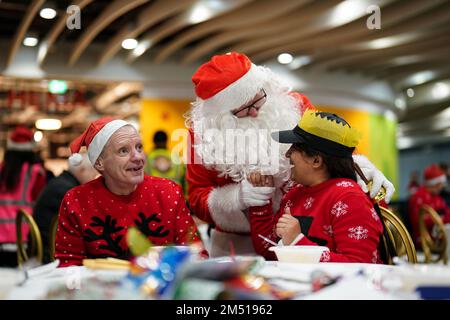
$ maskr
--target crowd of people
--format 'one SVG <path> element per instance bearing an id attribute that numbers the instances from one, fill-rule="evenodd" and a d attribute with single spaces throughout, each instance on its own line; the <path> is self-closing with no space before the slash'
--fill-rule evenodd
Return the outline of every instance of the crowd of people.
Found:
<path id="1" fill-rule="evenodd" d="M 114 257 L 128 260 L 131 254 L 126 241 L 126 231 L 135 226 L 155 245 L 202 243 L 195 218 L 208 223 L 213 231 L 204 248 L 210 258 L 234 254 L 259 254 L 270 260 L 275 258 L 262 236 L 283 245 L 319 245 L 329 247 L 320 260 L 324 262 L 351 262 L 384 263 L 379 249 L 383 226 L 372 201 L 380 189 L 384 189 L 388 203 L 395 190 L 391 182 L 364 156 L 354 152 L 360 138 L 359 133 L 342 117 L 316 109 L 305 95 L 291 91 L 281 78 L 267 68 L 253 64 L 245 54 L 233 53 L 215 56 L 198 68 L 192 77 L 196 98 L 188 115 L 188 124 L 191 135 L 189 160 L 185 169 L 173 162 L 167 147 L 167 133 L 160 131 L 154 135 L 155 148 L 148 156 L 144 153 L 142 140 L 136 129 L 127 121 L 106 117 L 93 121 L 83 133 L 71 143 L 68 170 L 48 181 L 42 163 L 34 157 L 31 130 L 20 126 L 12 132 L 0 171 L 0 265 L 15 265 L 15 216 L 20 207 L 32 213 L 42 233 L 45 247 L 44 262 L 51 261 L 47 245 L 51 220 L 58 215 L 54 257 L 60 260 L 60 266 L 80 265 L 85 258 Z M 433 167 L 425 171 L 426 186 L 417 188 L 410 202 L 416 206 L 427 202 L 446 217 L 450 217 L 449 211 L 438 195 L 444 186 L 443 170 Z M 257 141 L 230 146 L 226 139 L 230 130 L 238 133 L 254 131 Z M 373 182 L 371 190 L 354 169 L 359 166 L 366 179 Z"/>

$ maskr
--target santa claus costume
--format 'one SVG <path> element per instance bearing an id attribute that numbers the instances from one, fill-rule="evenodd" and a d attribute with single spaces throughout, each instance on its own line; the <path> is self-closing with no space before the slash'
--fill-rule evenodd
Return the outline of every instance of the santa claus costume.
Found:
<path id="1" fill-rule="evenodd" d="M 410 221 L 413 229 L 413 233 L 416 245 L 420 246 L 419 217 L 420 210 L 423 205 L 427 205 L 434 209 L 442 218 L 444 223 L 450 223 L 450 208 L 448 208 L 444 200 L 439 194 L 440 190 L 439 189 L 434 192 L 430 191 L 440 184 L 443 188 L 446 183 L 446 174 L 435 164 L 428 167 L 424 171 L 424 186 L 421 186 L 409 200 L 409 207 Z M 434 223 L 430 216 L 426 214 L 425 219 L 425 224 L 431 232 Z"/>
<path id="2" fill-rule="evenodd" d="M 61 204 L 56 238 L 55 257 L 60 260 L 60 266 L 81 265 L 83 259 L 90 258 L 107 257 L 128 258 L 129 250 L 126 241 L 126 232 L 129 227 L 135 226 L 155 245 L 184 244 L 199 241 L 196 226 L 186 205 L 182 190 L 178 185 L 167 179 L 145 176 L 142 182 L 138 184 L 134 191 L 126 195 L 119 195 L 110 191 L 105 184 L 105 180 L 102 176 L 94 180 L 74 188 L 67 192 Z M 111 136 L 119 129 L 130 124 L 122 120 L 115 120 L 111 118 L 102 118 L 92 123 L 81 136 L 76 139 L 70 146 L 73 154 L 69 159 L 73 164 L 81 163 L 81 156 L 78 152 L 82 146 L 87 146 L 89 159 L 94 166 Z"/>
<path id="3" fill-rule="evenodd" d="M 253 188 L 244 183 L 246 176 L 252 172 L 273 175 L 275 184 L 273 199 L 274 211 L 278 208 L 283 194 L 289 186 L 290 166 L 285 154 L 289 146 L 279 144 L 275 147 L 270 135 L 273 131 L 292 129 L 298 122 L 303 112 L 312 106 L 307 97 L 299 93 L 292 92 L 282 79 L 266 67 L 254 65 L 245 54 L 233 52 L 227 54 L 214 56 L 211 60 L 200 66 L 192 78 L 197 96 L 188 118 L 188 124 L 191 130 L 191 154 L 187 169 L 188 195 L 190 204 L 195 214 L 204 221 L 216 225 L 211 234 L 210 253 L 211 257 L 227 255 L 232 251 L 238 254 L 253 254 L 248 217 L 248 206 L 259 205 L 263 200 L 267 203 L 270 190 L 262 188 Z M 382 185 L 386 190 L 386 202 L 395 191 L 393 186 L 375 166 L 363 156 L 353 157 L 367 178 L 374 181 L 370 196 L 374 197 Z M 237 117 L 232 111 L 242 107 L 258 109 L 257 116 L 247 117 Z M 232 144 L 235 138 L 247 134 L 257 136 L 256 142 Z M 263 102 L 256 107 L 255 103 L 257 96 L 264 97 Z M 365 183 L 358 178 L 358 184 L 367 191 Z M 232 140 L 226 135 L 231 133 Z"/>

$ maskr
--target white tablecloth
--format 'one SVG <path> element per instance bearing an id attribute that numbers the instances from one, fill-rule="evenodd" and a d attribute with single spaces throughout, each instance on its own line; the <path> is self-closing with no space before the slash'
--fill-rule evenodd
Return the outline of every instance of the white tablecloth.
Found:
<path id="1" fill-rule="evenodd" d="M 308 294 L 300 294 L 297 299 L 362 299 L 366 300 L 383 299 L 418 299 L 418 295 L 413 292 L 414 286 L 418 283 L 438 284 L 450 286 L 450 268 L 446 266 L 418 265 L 414 266 L 392 266 L 354 263 L 291 264 L 275 262 L 264 262 L 262 268 L 258 270 L 257 274 L 287 289 L 298 290 L 308 292 Z M 120 279 L 126 275 L 125 271 L 90 270 L 84 267 L 72 267 L 68 268 L 58 268 L 30 278 L 24 284 L 14 286 L 7 296 L 8 299 L 44 299 L 48 289 L 56 285 L 64 285 L 68 288 L 75 289 L 84 286 L 89 286 L 91 279 L 96 278 L 102 280 L 110 280 Z M 332 277 L 339 277 L 338 281 L 332 285 L 315 292 L 311 292 L 311 273 L 321 271 Z M 409 284 L 408 291 L 398 290 L 400 278 Z"/>

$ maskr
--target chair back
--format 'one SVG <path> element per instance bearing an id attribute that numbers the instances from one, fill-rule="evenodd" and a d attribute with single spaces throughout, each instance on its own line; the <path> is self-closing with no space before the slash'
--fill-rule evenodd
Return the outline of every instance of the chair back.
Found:
<path id="1" fill-rule="evenodd" d="M 49 241 L 48 245 L 49 247 L 49 251 L 50 261 L 52 262 L 56 259 L 54 258 L 55 250 L 55 243 L 56 235 L 58 224 L 58 215 L 55 215 L 52 219 L 51 221 L 49 233 Z"/>
<path id="2" fill-rule="evenodd" d="M 390 210 L 380 206 L 380 210 L 383 221 L 387 231 L 383 235 L 382 240 L 386 250 L 386 252 L 390 252 L 387 249 L 387 241 L 390 241 L 394 246 L 395 251 L 397 256 L 400 256 L 404 252 L 406 255 L 409 263 L 417 263 L 417 255 L 415 247 L 412 239 L 407 229 L 401 220 Z M 388 263 L 393 265 L 393 256 L 388 255 Z M 387 236 L 390 239 L 386 239 Z"/>
<path id="3" fill-rule="evenodd" d="M 420 239 L 422 247 L 423 252 L 425 257 L 425 263 L 436 263 L 442 260 L 444 264 L 447 264 L 448 259 L 447 252 L 447 236 L 444 224 L 441 218 L 437 212 L 431 207 L 427 205 L 423 205 L 420 209 L 419 214 L 419 227 Z M 425 219 L 428 215 L 434 223 L 434 235 L 431 235 L 425 222 Z M 434 253 L 436 256 L 432 257 Z"/>
<path id="4" fill-rule="evenodd" d="M 16 232 L 17 238 L 16 242 L 17 246 L 17 253 L 18 265 L 21 266 L 25 262 L 29 260 L 29 257 L 22 238 L 22 224 L 24 221 L 29 224 L 30 230 L 30 249 L 29 251 L 30 255 L 35 256 L 40 264 L 43 260 L 43 248 L 41 235 L 38 227 L 34 219 L 31 214 L 20 208 L 16 217 Z"/>

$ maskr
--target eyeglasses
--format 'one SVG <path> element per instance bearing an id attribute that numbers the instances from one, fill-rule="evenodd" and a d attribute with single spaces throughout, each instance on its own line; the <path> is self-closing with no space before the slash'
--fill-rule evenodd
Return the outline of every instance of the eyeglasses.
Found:
<path id="1" fill-rule="evenodd" d="M 258 110 L 263 106 L 266 101 L 267 95 L 264 89 L 261 89 L 263 96 L 262 96 L 251 104 L 241 109 L 236 111 L 232 111 L 232 113 L 234 116 L 241 117 L 248 116 L 249 114 L 251 109 L 254 108 L 257 110 Z"/>

